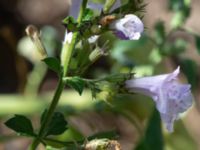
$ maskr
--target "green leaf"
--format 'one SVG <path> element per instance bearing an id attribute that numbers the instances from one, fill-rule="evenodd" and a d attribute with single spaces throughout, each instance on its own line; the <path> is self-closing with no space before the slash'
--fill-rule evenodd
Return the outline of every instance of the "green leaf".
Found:
<path id="1" fill-rule="evenodd" d="M 158 22 L 157 22 L 154 28 L 155 29 L 154 34 L 155 40 L 158 45 L 164 44 L 163 43 L 165 40 L 166 35 L 165 30 L 164 22 L 160 21 Z"/>
<path id="2" fill-rule="evenodd" d="M 25 116 L 19 115 L 15 115 L 14 117 L 5 122 L 5 125 L 11 129 L 23 135 L 27 135 L 32 136 L 34 135 L 33 127 L 31 121 L 27 118 Z"/>
<path id="3" fill-rule="evenodd" d="M 155 109 L 154 110 L 154 111 L 149 121 L 149 123 L 145 133 L 145 136 L 144 137 L 136 148 L 136 150 L 163 150 L 163 139 L 161 127 L 161 121 L 159 112 Z"/>
<path id="4" fill-rule="evenodd" d="M 200 36 L 196 35 L 195 37 L 196 47 L 199 54 L 200 54 Z"/>
<path id="5" fill-rule="evenodd" d="M 67 128 L 66 125 L 67 127 L 67 121 L 65 119 L 63 114 L 59 112 L 55 112 L 53 115 L 53 116 L 46 131 L 46 136 L 51 135 L 59 135 L 65 132 Z M 46 116 L 47 111 L 44 111 L 44 112 L 41 117 L 41 126 L 43 122 L 44 121 L 44 117 Z"/>
<path id="6" fill-rule="evenodd" d="M 94 14 L 92 10 L 88 8 L 86 8 L 84 12 L 82 20 L 85 21 L 90 21 L 92 18 Z"/>
<path id="7" fill-rule="evenodd" d="M 122 6 L 112 11 L 111 13 L 127 14 L 132 13 L 140 12 L 144 12 L 145 10 L 145 8 L 147 4 L 139 1 L 133 0 L 128 0 L 128 2 L 123 5 L 120 5 Z"/>
<path id="8" fill-rule="evenodd" d="M 49 68 L 59 74 L 61 73 L 61 68 L 59 60 L 55 58 L 51 57 L 48 57 L 44 59 L 43 60 Z"/>
<path id="9" fill-rule="evenodd" d="M 78 28 L 78 24 L 74 18 L 70 16 L 66 17 L 65 20 L 64 18 L 62 22 L 65 27 L 66 27 L 68 31 L 76 31 Z"/>
<path id="10" fill-rule="evenodd" d="M 188 80 L 188 81 L 192 86 L 193 88 L 197 87 L 198 81 L 198 74 L 197 69 L 198 71 L 197 67 L 198 68 L 196 63 L 192 60 L 188 59 L 183 59 L 183 61 L 182 59 L 180 63 L 181 65 L 181 69 L 186 76 Z"/>
<path id="11" fill-rule="evenodd" d="M 82 93 L 85 85 L 85 81 L 79 77 L 77 76 L 67 79 L 66 84 L 70 86 L 72 88 L 76 90 L 79 94 L 80 96 Z"/>

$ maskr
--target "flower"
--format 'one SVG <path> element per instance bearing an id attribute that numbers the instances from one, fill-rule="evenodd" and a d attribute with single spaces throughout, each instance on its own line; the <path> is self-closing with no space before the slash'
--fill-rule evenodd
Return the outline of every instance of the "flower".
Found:
<path id="1" fill-rule="evenodd" d="M 152 98 L 156 104 L 156 107 L 160 113 L 162 121 L 164 122 L 169 132 L 173 132 L 173 125 L 174 121 L 178 119 L 179 115 L 179 113 L 181 113 L 187 110 L 192 104 L 192 99 L 193 99 L 190 88 L 191 86 L 188 84 L 182 84 L 178 83 L 177 78 L 178 75 L 180 71 L 180 70 L 179 66 L 175 71 L 169 74 L 166 74 L 149 77 L 137 78 L 129 80 L 126 81 L 125 85 L 127 89 L 131 92 L 143 94 L 152 97 Z"/>
<path id="2" fill-rule="evenodd" d="M 141 20 L 136 16 L 132 14 L 127 14 L 129 15 L 125 15 L 125 17 L 117 20 L 110 24 L 110 28 L 113 29 L 115 34 L 120 38 L 124 40 L 138 40 L 140 38 L 142 31 L 143 33 L 144 27 L 144 26 Z"/>

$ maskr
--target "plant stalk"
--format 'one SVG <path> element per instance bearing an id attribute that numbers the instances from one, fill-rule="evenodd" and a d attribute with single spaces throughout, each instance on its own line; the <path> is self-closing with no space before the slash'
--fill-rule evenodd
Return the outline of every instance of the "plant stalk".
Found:
<path id="1" fill-rule="evenodd" d="M 72 40 L 70 44 L 70 45 L 67 50 L 63 49 L 63 51 L 66 51 L 65 56 L 65 60 L 63 68 L 64 68 L 64 74 L 63 76 L 65 77 L 67 75 L 69 67 L 70 61 L 71 56 L 75 46 L 78 35 L 78 31 L 77 31 L 73 33 Z M 83 0 L 82 2 L 82 6 L 81 4 L 79 15 L 77 20 L 78 26 L 80 25 L 82 20 L 83 14 L 85 10 L 87 3 L 88 0 Z M 64 43 L 64 44 L 63 48 L 67 48 L 67 46 L 64 46 L 69 43 Z"/>
<path id="2" fill-rule="evenodd" d="M 69 65 L 71 56 L 75 46 L 78 35 L 78 32 L 76 32 L 73 34 L 72 41 L 70 44 L 69 49 L 68 49 L 65 57 L 66 57 L 64 64 L 64 70 L 63 75 L 59 78 L 59 82 L 51 103 L 43 122 L 39 131 L 37 138 L 35 138 L 32 144 L 29 149 L 30 150 L 36 150 L 41 141 L 41 139 L 43 139 L 46 133 L 46 129 L 48 126 L 50 122 L 56 107 L 59 101 L 61 95 L 64 88 L 65 83 L 63 82 L 62 78 L 66 76 L 68 72 Z M 88 0 L 83 0 L 82 3 L 79 14 L 77 21 L 79 25 L 80 25 L 83 15 L 84 11 L 86 7 L 87 3 Z M 64 48 L 64 45 L 63 46 Z"/>

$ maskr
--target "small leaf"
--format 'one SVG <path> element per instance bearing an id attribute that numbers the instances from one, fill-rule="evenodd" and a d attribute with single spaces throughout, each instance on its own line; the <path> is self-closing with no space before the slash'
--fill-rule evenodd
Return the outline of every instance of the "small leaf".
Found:
<path id="1" fill-rule="evenodd" d="M 147 126 L 146 132 L 144 137 L 136 148 L 136 150 L 163 150 L 163 139 L 161 127 L 161 121 L 159 112 L 155 109 L 154 110 L 151 117 L 149 121 L 148 128 Z"/>
<path id="2" fill-rule="evenodd" d="M 92 18 L 94 14 L 92 10 L 88 8 L 86 8 L 84 12 L 82 20 L 85 21 L 90 21 Z"/>
<path id="3" fill-rule="evenodd" d="M 198 51 L 199 55 L 200 53 L 200 36 L 195 35 L 197 36 L 195 36 L 196 43 L 196 47 Z"/>
<path id="4" fill-rule="evenodd" d="M 21 134 L 26 135 L 33 136 L 34 134 L 33 128 L 32 124 L 30 120 L 24 116 L 20 115 L 14 115 L 16 116 L 12 118 L 5 122 L 5 125 L 11 129 Z"/>
<path id="5" fill-rule="evenodd" d="M 67 129 L 66 125 L 67 127 L 67 121 L 65 119 L 63 114 L 59 112 L 55 112 L 53 115 L 51 122 L 50 122 L 48 127 L 46 131 L 46 136 L 51 135 L 59 135 L 63 133 Z M 42 114 L 41 121 L 41 125 L 43 121 L 47 111 L 43 111 L 45 112 Z"/>
<path id="6" fill-rule="evenodd" d="M 70 16 L 66 17 L 62 22 L 63 24 L 67 29 L 69 31 L 76 31 L 78 28 L 78 24 L 74 18 Z"/>
<path id="7" fill-rule="evenodd" d="M 58 59 L 51 57 L 50 57 L 43 59 L 43 60 L 49 68 L 59 74 L 61 72 L 61 68 L 60 63 Z"/>
<path id="8" fill-rule="evenodd" d="M 69 79 L 67 79 L 66 83 L 72 88 L 74 88 L 79 94 L 80 96 L 82 94 L 84 87 L 85 84 L 84 79 L 83 81 L 80 77 L 76 76 L 74 77 L 73 77 Z"/>

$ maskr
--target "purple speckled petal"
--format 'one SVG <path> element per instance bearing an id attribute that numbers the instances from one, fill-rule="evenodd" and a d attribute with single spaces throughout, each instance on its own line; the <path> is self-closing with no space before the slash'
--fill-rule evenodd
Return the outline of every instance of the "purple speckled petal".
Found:
<path id="1" fill-rule="evenodd" d="M 169 74 L 160 75 L 156 76 L 140 78 L 136 78 L 131 80 L 127 80 L 125 83 L 127 89 L 131 92 L 143 94 L 152 97 L 152 98 L 156 104 L 156 107 L 160 113 L 162 121 L 164 122 L 169 132 L 173 132 L 173 124 L 176 119 L 177 119 L 179 114 L 187 110 L 192 104 L 193 97 L 190 88 L 192 87 L 188 84 L 179 84 L 177 80 L 180 70 L 179 66 L 175 71 Z"/>

